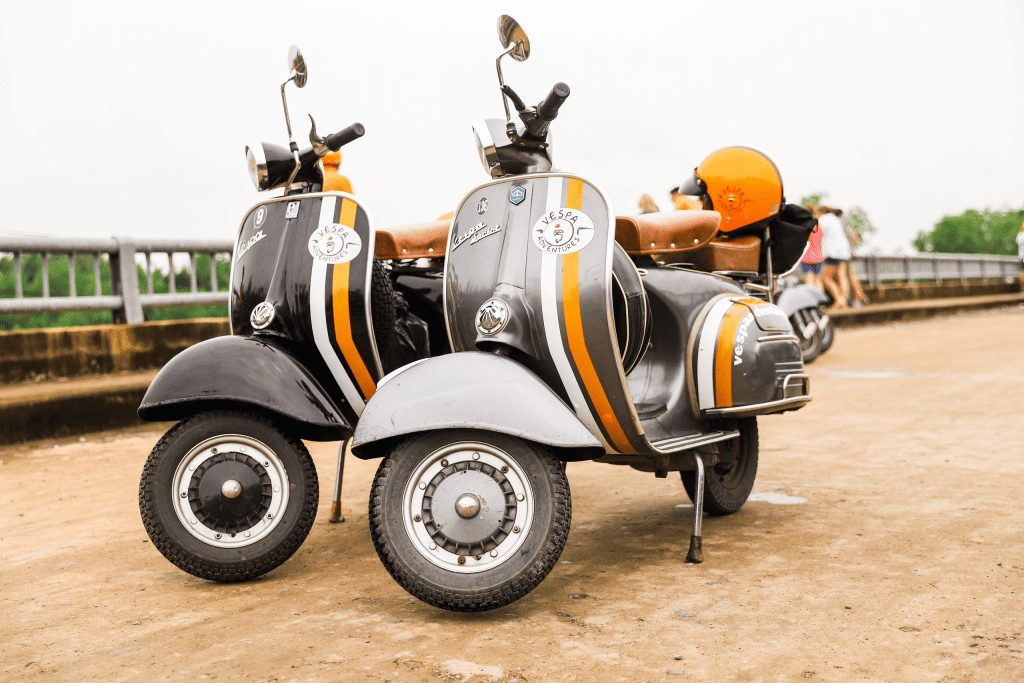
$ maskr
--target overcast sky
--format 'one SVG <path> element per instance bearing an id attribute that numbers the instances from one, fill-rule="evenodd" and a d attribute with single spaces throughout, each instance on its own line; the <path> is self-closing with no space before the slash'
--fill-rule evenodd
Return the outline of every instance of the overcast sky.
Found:
<path id="1" fill-rule="evenodd" d="M 1021 0 L 956 2 L 640 2 L 301 2 L 46 3 L 5 0 L 0 16 L 3 99 L 0 108 L 0 194 L 6 207 L 0 232 L 22 234 L 234 237 L 244 212 L 260 199 L 247 174 L 243 148 L 258 141 L 287 142 L 279 91 L 291 43 L 300 46 L 310 68 L 308 85 L 287 91 L 297 140 L 307 140 L 309 111 L 324 134 L 360 121 L 367 135 L 344 148 L 343 170 L 379 227 L 432 220 L 485 180 L 469 127 L 479 118 L 503 116 L 493 61 L 500 51 L 495 22 L 503 11 L 515 17 L 529 34 L 533 53 L 525 63 L 503 62 L 506 81 L 530 104 L 561 80 L 573 91 L 554 125 L 556 165 L 593 178 L 610 194 L 617 214 L 637 213 L 637 197 L 649 191 L 663 208 L 670 208 L 667 190 L 684 179 L 707 153 L 727 145 L 748 145 L 764 150 L 781 169 L 788 201 L 823 189 L 834 206 L 863 206 L 880 230 L 873 247 L 885 253 L 910 250 L 910 239 L 949 213 L 1024 206 L 1024 4 Z"/>

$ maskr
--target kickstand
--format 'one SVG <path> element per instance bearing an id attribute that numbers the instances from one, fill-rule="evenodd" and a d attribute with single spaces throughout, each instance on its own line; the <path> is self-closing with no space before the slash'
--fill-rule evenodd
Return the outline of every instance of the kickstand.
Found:
<path id="1" fill-rule="evenodd" d="M 692 452 L 695 463 L 697 475 L 696 492 L 694 503 L 694 518 L 693 529 L 686 561 L 692 563 L 703 563 L 703 557 L 701 531 L 703 506 L 704 482 L 705 478 L 704 467 L 701 456 L 696 451 Z"/>
<path id="2" fill-rule="evenodd" d="M 336 481 L 330 515 L 327 522 L 334 523 L 344 522 L 345 520 L 341 513 L 341 493 L 342 487 L 345 455 L 346 449 L 350 443 L 351 439 L 341 442 L 339 449 L 336 477 Z"/>

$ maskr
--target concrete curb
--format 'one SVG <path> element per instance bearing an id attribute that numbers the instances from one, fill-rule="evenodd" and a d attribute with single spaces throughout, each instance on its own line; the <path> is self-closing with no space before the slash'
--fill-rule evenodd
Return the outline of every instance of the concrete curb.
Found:
<path id="1" fill-rule="evenodd" d="M 0 446 L 40 439 L 65 437 L 103 430 L 148 424 L 137 417 L 136 410 L 156 372 L 151 370 L 139 373 L 95 376 L 59 381 L 39 382 L 0 386 Z M 828 311 L 838 329 L 919 320 L 966 312 L 1024 304 L 1024 293 L 928 300 L 919 300 L 866 306 L 862 308 Z"/>

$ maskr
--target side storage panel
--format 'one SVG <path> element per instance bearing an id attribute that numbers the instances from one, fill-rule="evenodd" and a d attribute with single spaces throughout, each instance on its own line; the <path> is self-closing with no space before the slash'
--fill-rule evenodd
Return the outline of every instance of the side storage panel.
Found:
<path id="1" fill-rule="evenodd" d="M 799 343 L 784 312 L 779 307 L 757 299 L 722 295 L 706 303 L 690 336 L 687 349 L 691 371 L 688 376 L 689 388 L 698 419 L 751 416 L 796 409 L 810 401 L 809 376 L 804 371 Z"/>

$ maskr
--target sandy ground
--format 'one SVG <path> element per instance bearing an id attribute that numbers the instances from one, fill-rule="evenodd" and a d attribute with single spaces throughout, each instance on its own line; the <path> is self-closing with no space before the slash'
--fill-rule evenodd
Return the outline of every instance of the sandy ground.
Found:
<path id="1" fill-rule="evenodd" d="M 227 680 L 252 681 L 796 681 L 1011 681 L 1024 679 L 1024 579 L 1020 502 L 1024 494 L 1024 313 L 1020 309 L 897 326 L 841 331 L 832 350 L 810 366 L 815 402 L 800 412 L 762 419 L 758 498 L 731 517 L 704 520 L 705 564 L 684 563 L 692 511 L 677 475 L 663 480 L 625 468 L 585 463 L 568 466 L 574 501 L 573 528 L 561 562 L 535 592 L 509 607 L 488 614 L 456 615 L 414 601 L 383 571 L 368 536 L 365 495 L 377 463 L 349 460 L 343 506 L 347 522 L 327 524 L 336 444 L 310 444 L 322 478 L 318 523 L 297 555 L 273 573 L 245 585 L 218 585 L 183 574 L 152 548 L 141 523 L 136 500 L 140 468 L 163 428 L 115 433 L 0 451 L 0 680 L 80 681 Z"/>

